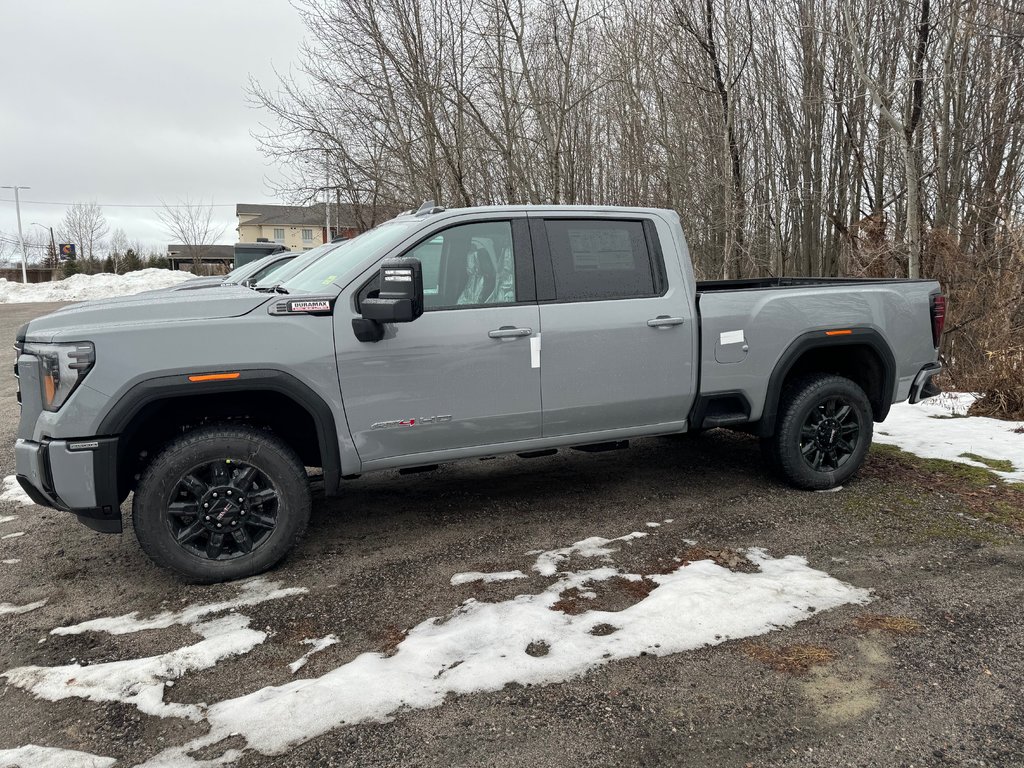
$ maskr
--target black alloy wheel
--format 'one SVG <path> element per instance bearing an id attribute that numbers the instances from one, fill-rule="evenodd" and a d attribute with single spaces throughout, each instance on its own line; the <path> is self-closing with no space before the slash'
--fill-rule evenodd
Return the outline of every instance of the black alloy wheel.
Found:
<path id="1" fill-rule="evenodd" d="M 800 451 L 804 459 L 814 471 L 835 471 L 840 469 L 855 453 L 860 438 L 861 426 L 857 409 L 843 398 L 836 396 L 827 399 L 809 412 L 800 432 Z"/>
<path id="2" fill-rule="evenodd" d="M 806 375 L 788 384 L 780 401 L 773 435 L 762 440 L 762 449 L 770 469 L 795 487 L 810 490 L 822 490 L 834 488 L 842 484 L 858 470 L 864 461 L 871 443 L 873 428 L 873 410 L 865 392 L 855 381 L 838 375 L 818 373 Z"/>
<path id="3" fill-rule="evenodd" d="M 204 463 L 192 468 L 180 479 L 167 507 L 167 522 L 177 543 L 192 555 L 212 560 L 228 560 L 248 554 L 263 545 L 271 536 L 277 525 L 278 491 L 269 477 L 251 464 L 231 458 Z"/>
<path id="4" fill-rule="evenodd" d="M 193 583 L 213 583 L 248 577 L 263 572 L 283 559 L 305 532 L 311 512 L 311 495 L 305 468 L 295 450 L 272 432 L 247 424 L 208 425 L 186 432 L 159 450 L 143 473 L 133 494 L 132 513 L 135 533 L 143 550 L 155 562 Z"/>

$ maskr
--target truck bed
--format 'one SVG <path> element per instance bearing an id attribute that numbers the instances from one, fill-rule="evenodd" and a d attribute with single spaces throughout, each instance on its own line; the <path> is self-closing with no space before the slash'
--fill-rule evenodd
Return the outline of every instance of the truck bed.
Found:
<path id="1" fill-rule="evenodd" d="M 697 281 L 696 290 L 698 294 L 722 291 L 736 291 L 833 286 L 861 286 L 866 285 L 917 282 L 930 282 L 925 280 L 910 280 L 899 278 L 834 278 L 812 277 L 770 277 L 766 278 L 750 278 L 742 279 Z"/>

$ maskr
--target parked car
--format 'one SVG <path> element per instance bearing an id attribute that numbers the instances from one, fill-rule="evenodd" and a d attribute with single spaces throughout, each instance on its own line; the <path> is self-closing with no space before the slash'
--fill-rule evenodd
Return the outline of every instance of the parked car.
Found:
<path id="1" fill-rule="evenodd" d="M 555 206 L 442 209 L 429 204 L 326 251 L 267 294 L 236 287 L 86 303 L 31 321 L 16 334 L 22 410 L 16 450 L 18 481 L 36 503 L 68 511 L 96 531 L 121 531 L 121 503 L 133 492 L 132 512 L 137 539 L 151 559 L 192 581 L 211 582 L 253 575 L 278 562 L 306 529 L 312 501 L 305 467 L 321 467 L 325 494 L 344 494 L 345 479 L 375 469 L 428 469 L 441 462 L 499 454 L 535 457 L 567 446 L 595 452 L 622 447 L 632 438 L 722 427 L 746 430 L 762 438 L 770 464 L 797 489 L 826 489 L 848 481 L 865 459 L 875 422 L 884 421 L 892 403 L 932 396 L 946 303 L 936 281 L 786 278 L 696 282 L 678 216 L 659 209 Z"/>
<path id="2" fill-rule="evenodd" d="M 279 272 L 298 257 L 301 253 L 282 249 L 281 251 L 265 256 L 237 267 L 224 276 L 198 277 L 180 284 L 161 290 L 167 292 L 187 291 L 236 284 L 248 287 L 254 287 L 257 282 Z"/>

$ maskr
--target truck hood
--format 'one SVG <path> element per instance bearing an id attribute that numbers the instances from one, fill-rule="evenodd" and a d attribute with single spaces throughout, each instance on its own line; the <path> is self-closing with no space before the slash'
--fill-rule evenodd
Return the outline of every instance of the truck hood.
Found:
<path id="1" fill-rule="evenodd" d="M 248 313 L 271 299 L 270 295 L 236 285 L 223 285 L 195 291 L 156 292 L 85 302 L 68 306 L 29 322 L 25 337 L 30 341 L 51 341 L 59 337 L 66 340 L 88 340 L 89 330 L 121 326 L 145 326 L 158 323 L 195 321 L 237 317 Z"/>

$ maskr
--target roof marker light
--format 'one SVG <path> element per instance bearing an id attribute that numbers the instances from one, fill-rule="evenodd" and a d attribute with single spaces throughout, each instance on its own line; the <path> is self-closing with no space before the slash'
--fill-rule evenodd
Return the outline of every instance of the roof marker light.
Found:
<path id="1" fill-rule="evenodd" d="M 825 332 L 827 336 L 831 336 L 852 335 L 852 329 L 839 329 L 837 330 L 830 330 Z"/>

